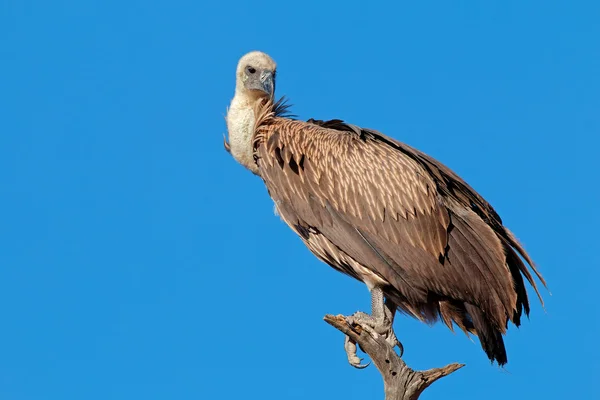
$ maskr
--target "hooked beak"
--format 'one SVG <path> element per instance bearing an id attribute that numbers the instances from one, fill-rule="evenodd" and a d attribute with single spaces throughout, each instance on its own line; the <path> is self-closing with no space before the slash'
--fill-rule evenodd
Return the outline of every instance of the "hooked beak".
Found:
<path id="1" fill-rule="evenodd" d="M 273 73 L 270 71 L 263 71 L 261 74 L 260 80 L 262 84 L 263 91 L 269 95 L 271 97 L 273 97 L 274 93 L 274 82 Z"/>
<path id="2" fill-rule="evenodd" d="M 266 93 L 269 97 L 273 97 L 274 93 L 274 88 L 275 84 L 274 81 L 273 72 L 266 70 L 262 70 L 260 75 L 248 80 L 247 84 L 247 88 L 253 90 L 257 90 Z"/>

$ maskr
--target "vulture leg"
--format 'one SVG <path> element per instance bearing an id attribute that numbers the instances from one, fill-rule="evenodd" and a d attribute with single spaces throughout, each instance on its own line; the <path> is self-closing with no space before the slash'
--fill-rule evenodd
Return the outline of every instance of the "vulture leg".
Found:
<path id="1" fill-rule="evenodd" d="M 371 291 L 371 297 L 372 311 L 371 315 L 362 312 L 358 312 L 346 318 L 347 322 L 351 325 L 354 324 L 361 325 L 365 330 L 374 332 L 385 337 L 392 348 L 398 345 L 402 356 L 403 351 L 403 347 L 396 337 L 392 326 L 397 306 L 389 299 L 384 301 L 384 295 L 381 287 L 374 287 Z M 356 353 L 356 344 L 349 337 L 345 337 L 345 348 L 349 363 L 356 368 L 364 368 L 369 365 L 364 365 L 360 364 L 361 360 Z"/>
<path id="2" fill-rule="evenodd" d="M 402 343 L 398 340 L 393 329 L 393 325 L 395 314 L 397 310 L 397 305 L 393 301 L 386 297 L 385 303 L 385 307 L 386 317 L 390 322 L 390 329 L 388 333 L 386 340 L 392 348 L 398 346 L 400 353 L 400 357 L 402 357 L 404 350 Z"/>

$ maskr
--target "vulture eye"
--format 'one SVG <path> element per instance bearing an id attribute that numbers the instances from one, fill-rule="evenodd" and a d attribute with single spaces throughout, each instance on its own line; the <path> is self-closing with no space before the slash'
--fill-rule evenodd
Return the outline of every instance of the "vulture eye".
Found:
<path id="1" fill-rule="evenodd" d="M 249 67 L 248 65 L 247 70 L 249 74 L 253 74 L 256 73 L 256 69 L 250 66 Z"/>

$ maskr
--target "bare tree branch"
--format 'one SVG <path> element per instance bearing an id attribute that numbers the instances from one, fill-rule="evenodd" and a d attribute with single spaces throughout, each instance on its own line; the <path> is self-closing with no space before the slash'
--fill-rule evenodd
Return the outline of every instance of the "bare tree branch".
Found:
<path id="1" fill-rule="evenodd" d="M 391 346 L 386 342 L 385 338 L 373 332 L 369 332 L 359 325 L 350 326 L 344 316 L 326 315 L 324 319 L 328 323 L 350 337 L 351 340 L 359 344 L 362 350 L 371 357 L 373 363 L 381 373 L 384 382 L 385 400 L 416 400 L 424 390 L 437 380 L 456 371 L 464 366 L 464 364 L 453 363 L 441 368 L 435 368 L 423 371 L 416 371 L 407 366 L 405 362 L 399 357 Z"/>

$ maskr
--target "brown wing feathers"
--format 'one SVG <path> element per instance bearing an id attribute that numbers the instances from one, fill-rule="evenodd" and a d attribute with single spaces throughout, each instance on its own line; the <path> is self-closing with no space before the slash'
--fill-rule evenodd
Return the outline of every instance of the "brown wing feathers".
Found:
<path id="1" fill-rule="evenodd" d="M 522 310 L 529 314 L 529 305 L 522 275 L 537 289 L 530 273 L 518 254 L 524 257 L 539 278 L 545 283 L 527 255 L 490 205 L 448 168 L 420 152 L 373 131 L 346 124 L 338 120 L 302 122 L 276 117 L 285 108 L 259 105 L 254 139 L 255 161 L 273 199 L 279 204 L 282 217 L 302 238 L 314 254 L 333 267 L 358 279 L 363 279 L 357 271 L 368 271 L 372 279 L 385 283 L 384 292 L 399 305 L 400 310 L 423 320 L 433 321 L 439 316 L 452 330 L 452 322 L 464 331 L 477 334 L 487 355 L 501 364 L 507 362 L 502 336 L 510 319 L 518 326 Z"/>

